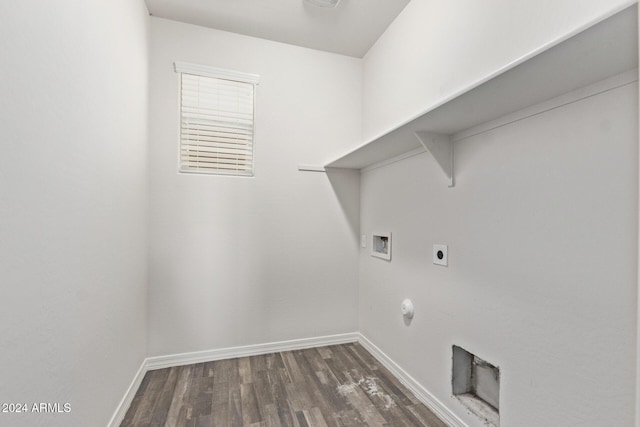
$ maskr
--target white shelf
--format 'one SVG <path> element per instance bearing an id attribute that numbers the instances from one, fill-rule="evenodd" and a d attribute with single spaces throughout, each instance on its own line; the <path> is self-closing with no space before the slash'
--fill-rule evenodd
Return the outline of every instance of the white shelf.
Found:
<path id="1" fill-rule="evenodd" d="M 604 20 L 523 62 L 508 67 L 500 73 L 437 105 L 430 107 L 421 115 L 378 137 L 366 142 L 354 150 L 328 163 L 325 167 L 334 168 L 363 169 L 414 150 L 422 146 L 432 153 L 453 185 L 453 161 L 446 156 L 452 155 L 452 136 L 468 129 L 600 81 L 606 78 L 638 68 L 637 9 L 635 5 Z M 427 135 L 438 135 L 442 137 L 439 142 L 429 145 Z M 449 154 L 442 142 L 448 138 Z"/>

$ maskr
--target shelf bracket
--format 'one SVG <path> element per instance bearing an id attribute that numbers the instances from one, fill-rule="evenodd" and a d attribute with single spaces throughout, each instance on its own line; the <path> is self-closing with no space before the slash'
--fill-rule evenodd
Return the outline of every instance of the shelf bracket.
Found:
<path id="1" fill-rule="evenodd" d="M 449 180 L 448 187 L 454 187 L 453 148 L 453 144 L 449 135 L 440 134 L 424 131 L 414 132 L 417 138 L 426 151 L 430 153 L 436 161 L 448 179 Z"/>
<path id="2" fill-rule="evenodd" d="M 298 166 L 298 170 L 300 171 L 315 172 L 326 172 L 325 167 L 323 166 L 313 165 L 303 164 L 299 164 Z"/>

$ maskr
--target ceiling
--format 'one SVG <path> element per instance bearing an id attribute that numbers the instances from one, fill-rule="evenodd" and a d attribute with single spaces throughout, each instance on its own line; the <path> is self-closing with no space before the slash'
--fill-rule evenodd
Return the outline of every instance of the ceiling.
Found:
<path id="1" fill-rule="evenodd" d="M 149 11 L 154 16 L 271 40 L 360 58 L 364 55 L 407 4 L 410 0 L 341 0 L 336 8 L 326 8 L 314 6 L 302 0 L 145 0 Z"/>

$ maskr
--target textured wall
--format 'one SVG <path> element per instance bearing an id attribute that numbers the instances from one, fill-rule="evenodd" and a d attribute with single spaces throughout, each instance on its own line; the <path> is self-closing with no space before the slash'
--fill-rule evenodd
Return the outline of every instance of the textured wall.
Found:
<path id="1" fill-rule="evenodd" d="M 0 156 L 0 285 L 0 401 L 26 403 L 70 403 L 71 413 L 0 414 L 0 425 L 23 426 L 106 426 L 146 354 L 146 224 L 147 56 L 148 16 L 143 1 L 56 1 L 2 2 L 0 6 L 0 138 L 3 152 Z"/>
<path id="2" fill-rule="evenodd" d="M 371 257 L 365 249 L 361 252 L 360 330 L 444 404 L 471 426 L 483 425 L 451 397 L 451 347 L 456 344 L 501 368 L 500 402 L 501 426 L 627 426 L 633 424 L 635 349 L 638 171 L 637 84 L 631 84 L 455 143 L 456 187 L 448 188 L 439 166 L 425 153 L 362 174 L 361 231 L 369 235 L 376 230 L 393 231 L 392 263 Z M 432 245 L 448 244 L 449 267 L 432 265 Z M 413 299 L 415 315 L 410 325 L 404 324 L 399 303 L 406 297 Z"/>
<path id="3" fill-rule="evenodd" d="M 359 175 L 352 173 L 333 174 L 331 179 L 340 182 L 334 189 L 325 173 L 298 172 L 298 164 L 323 164 L 360 140 L 361 94 L 361 60 L 155 18 L 152 18 L 150 166 L 150 264 L 149 350 L 151 356 L 351 332 L 357 330 L 357 254 Z M 261 79 L 256 98 L 255 178 L 177 174 L 178 126 L 178 77 L 171 64 L 177 60 L 259 74 Z"/>

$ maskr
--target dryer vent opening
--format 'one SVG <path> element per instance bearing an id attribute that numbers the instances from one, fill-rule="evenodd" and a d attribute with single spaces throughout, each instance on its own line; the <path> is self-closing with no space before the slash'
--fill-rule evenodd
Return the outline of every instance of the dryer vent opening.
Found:
<path id="1" fill-rule="evenodd" d="M 453 345 L 452 392 L 469 410 L 482 419 L 490 426 L 499 426 L 499 420 L 500 368 L 484 360 L 460 347 Z"/>

